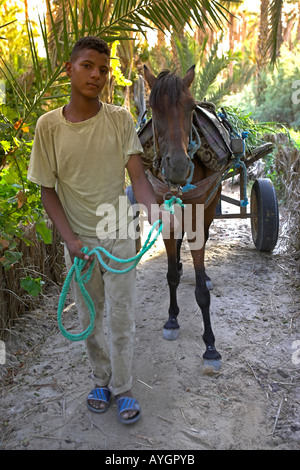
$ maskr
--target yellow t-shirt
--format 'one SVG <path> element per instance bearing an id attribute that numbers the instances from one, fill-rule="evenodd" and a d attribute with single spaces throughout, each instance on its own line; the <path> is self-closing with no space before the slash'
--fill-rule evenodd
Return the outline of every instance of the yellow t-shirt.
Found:
<path id="1" fill-rule="evenodd" d="M 71 226 L 75 233 L 92 237 L 99 236 L 100 225 L 108 235 L 126 226 L 129 220 L 124 205 L 124 193 L 125 167 L 131 155 L 142 153 L 143 149 L 137 136 L 131 114 L 124 108 L 117 106 L 102 103 L 100 111 L 90 119 L 77 123 L 68 122 L 64 116 L 62 107 L 49 112 L 38 119 L 28 173 L 28 179 L 33 182 L 46 187 L 55 187 Z M 121 208 L 119 212 L 120 196 L 122 196 Z"/>

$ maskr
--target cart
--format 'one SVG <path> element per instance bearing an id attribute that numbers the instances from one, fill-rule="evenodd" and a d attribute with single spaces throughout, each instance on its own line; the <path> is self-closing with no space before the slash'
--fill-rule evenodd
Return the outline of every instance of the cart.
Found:
<path id="1" fill-rule="evenodd" d="M 277 197 L 273 182 L 268 178 L 259 178 L 254 181 L 252 186 L 250 198 L 250 209 L 248 212 L 247 207 L 241 207 L 240 201 L 221 193 L 221 196 L 216 209 L 215 219 L 230 219 L 234 218 L 245 219 L 250 219 L 252 238 L 255 247 L 260 251 L 271 252 L 275 247 L 278 239 L 279 227 L 279 214 Z M 255 149 L 252 156 L 244 161 L 246 167 L 248 168 L 258 160 L 270 154 L 273 148 L 272 144 L 266 143 Z M 238 171 L 239 175 L 240 195 L 241 200 L 245 194 L 247 181 L 245 179 L 243 171 Z M 222 200 L 239 208 L 236 213 L 222 214 Z M 226 175 L 225 180 L 233 177 L 233 170 Z"/>

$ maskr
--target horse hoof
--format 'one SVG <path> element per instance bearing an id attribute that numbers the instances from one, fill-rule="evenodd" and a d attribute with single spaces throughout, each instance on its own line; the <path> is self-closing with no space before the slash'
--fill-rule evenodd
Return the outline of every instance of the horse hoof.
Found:
<path id="1" fill-rule="evenodd" d="M 170 341 L 173 341 L 177 339 L 179 332 L 179 328 L 174 329 L 170 329 L 164 328 L 163 331 L 163 338 Z"/>
<path id="2" fill-rule="evenodd" d="M 212 375 L 220 372 L 222 366 L 222 362 L 221 359 L 204 359 L 204 364 L 203 373 L 208 375 Z"/>

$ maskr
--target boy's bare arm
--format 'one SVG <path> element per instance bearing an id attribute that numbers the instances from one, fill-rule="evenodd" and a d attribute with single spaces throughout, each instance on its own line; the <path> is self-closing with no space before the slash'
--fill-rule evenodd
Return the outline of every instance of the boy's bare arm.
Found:
<path id="1" fill-rule="evenodd" d="M 173 231 L 178 229 L 178 220 L 169 212 L 161 211 L 157 203 L 156 197 L 153 188 L 146 175 L 143 164 L 142 159 L 140 154 L 132 154 L 127 164 L 127 168 L 132 185 L 133 192 L 137 202 L 145 206 L 147 210 L 148 218 L 149 222 L 152 224 L 159 219 L 163 221 L 164 225 L 168 226 Z"/>
<path id="2" fill-rule="evenodd" d="M 159 218 L 159 214 L 157 210 L 157 203 L 155 195 L 151 184 L 146 176 L 144 169 L 143 163 L 140 155 L 131 155 L 131 156 L 127 164 L 127 168 L 129 176 L 131 181 L 133 192 L 135 197 L 138 202 L 146 207 L 148 215 L 149 222 L 152 223 Z"/>
<path id="3" fill-rule="evenodd" d="M 59 198 L 56 192 L 55 188 L 51 188 L 42 186 L 41 189 L 41 197 L 43 205 L 47 213 L 50 218 L 66 244 L 72 260 L 76 257 L 87 260 L 89 260 L 89 256 L 80 251 L 83 246 L 81 241 L 74 233 L 70 225 L 63 208 Z"/>

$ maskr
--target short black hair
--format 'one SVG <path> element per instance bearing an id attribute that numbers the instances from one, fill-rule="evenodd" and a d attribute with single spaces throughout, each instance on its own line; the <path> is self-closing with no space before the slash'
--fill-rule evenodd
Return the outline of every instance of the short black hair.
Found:
<path id="1" fill-rule="evenodd" d="M 86 49 L 93 49 L 99 52 L 99 53 L 103 53 L 110 57 L 110 50 L 108 44 L 102 39 L 97 37 L 91 36 L 87 36 L 79 39 L 75 44 L 72 50 L 70 57 L 70 61 L 74 60 L 78 53 L 83 50 Z"/>

